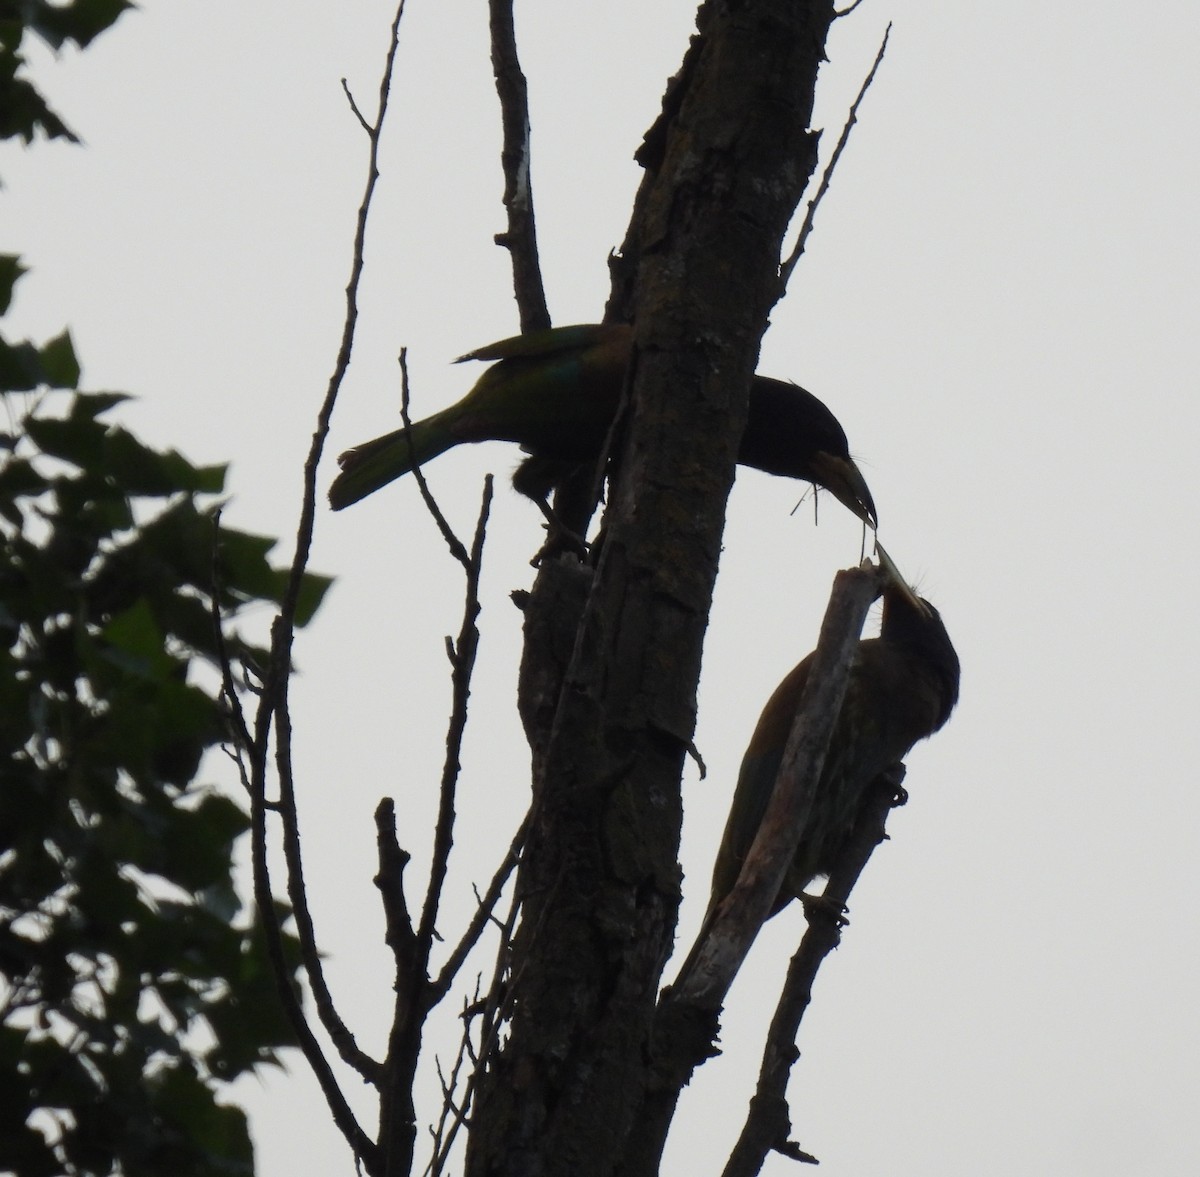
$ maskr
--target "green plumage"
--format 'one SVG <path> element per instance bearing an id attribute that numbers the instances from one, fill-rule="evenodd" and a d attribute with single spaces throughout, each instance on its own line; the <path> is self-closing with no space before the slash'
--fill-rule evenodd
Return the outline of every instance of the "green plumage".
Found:
<path id="1" fill-rule="evenodd" d="M 490 440 L 514 441 L 532 458 L 513 481 L 522 492 L 541 499 L 553 485 L 555 464 L 596 461 L 618 410 L 633 337 L 629 326 L 613 324 L 555 328 L 505 339 L 467 354 L 459 360 L 490 360 L 495 362 L 459 402 L 423 420 L 347 451 L 338 458 L 341 471 L 329 490 L 332 508 L 341 510 L 455 445 Z M 864 479 L 849 456 L 845 434 L 837 420 L 819 400 L 797 386 L 756 375 L 752 385 L 748 419 L 739 456 L 741 464 L 823 485 L 858 516 L 874 526 L 876 512 Z"/>
<path id="2" fill-rule="evenodd" d="M 780 893 L 770 912 L 775 915 L 816 877 L 828 874 L 854 825 L 868 787 L 884 771 L 902 761 L 914 744 L 942 728 L 959 697 L 959 661 L 938 612 L 925 602 L 928 614 L 919 613 L 915 598 L 894 587 L 886 589 L 880 637 L 861 641 L 852 667 L 843 704 L 834 726 L 812 809 Z M 709 911 L 733 888 L 770 801 L 790 730 L 811 669 L 812 653 L 783 678 L 764 709 L 745 753 L 714 870 Z"/>

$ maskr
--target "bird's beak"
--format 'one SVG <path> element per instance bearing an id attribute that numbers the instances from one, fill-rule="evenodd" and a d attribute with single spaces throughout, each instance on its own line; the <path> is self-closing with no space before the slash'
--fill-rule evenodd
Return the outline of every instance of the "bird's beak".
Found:
<path id="1" fill-rule="evenodd" d="M 816 482 L 827 489 L 841 503 L 874 530 L 877 526 L 877 515 L 871 494 L 863 476 L 852 459 L 839 457 L 824 451 L 818 451 L 813 457 L 811 463 Z"/>
<path id="2" fill-rule="evenodd" d="M 902 575 L 892 559 L 880 543 L 876 539 L 875 552 L 879 566 L 889 581 L 913 607 L 921 617 L 930 617 L 930 611 L 925 601 L 920 598 Z"/>

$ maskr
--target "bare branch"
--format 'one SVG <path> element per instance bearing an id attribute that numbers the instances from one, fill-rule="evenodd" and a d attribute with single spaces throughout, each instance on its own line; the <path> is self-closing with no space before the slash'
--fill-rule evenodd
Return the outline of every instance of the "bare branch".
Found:
<path id="1" fill-rule="evenodd" d="M 477 620 L 481 607 L 478 595 L 483 547 L 493 491 L 492 475 L 485 478 L 480 511 L 467 568 L 466 598 L 462 622 L 453 657 L 451 718 L 447 737 L 439 806 L 430 876 L 417 935 L 417 949 L 422 972 L 426 969 L 453 837 L 454 805 L 462 743 L 466 728 L 471 679 L 479 640 Z"/>
<path id="2" fill-rule="evenodd" d="M 347 79 L 343 76 L 340 80 L 345 95 L 352 112 L 355 116 L 363 129 L 370 135 L 374 134 L 374 129 L 364 116 L 357 104 L 349 87 Z"/>
<path id="3" fill-rule="evenodd" d="M 251 850 L 255 899 L 278 995 L 302 1051 L 320 1086 L 336 1125 L 371 1175 L 379 1174 L 377 1148 L 359 1125 L 305 1016 L 284 954 L 282 933 L 271 885 L 267 856 L 265 774 L 256 763 L 251 780 Z"/>
<path id="4" fill-rule="evenodd" d="M 233 730 L 233 740 L 239 751 L 238 761 L 244 786 L 247 782 L 240 755 L 241 751 L 250 748 L 252 741 L 238 689 L 233 679 L 233 669 L 225 638 L 221 607 L 221 581 L 219 567 L 221 512 L 218 508 L 213 517 L 213 543 L 212 547 L 210 613 L 222 684 L 222 693 L 226 702 L 228 720 Z"/>
<path id="5" fill-rule="evenodd" d="M 290 710 L 285 707 L 278 710 L 276 766 L 280 784 L 279 810 L 283 828 L 283 846 L 286 865 L 287 890 L 296 923 L 302 959 L 319 1017 L 342 1059 L 370 1082 L 379 1083 L 380 1064 L 358 1046 L 353 1034 L 338 1013 L 326 981 L 308 901 L 304 872 L 292 764 L 292 728 Z"/>
<path id="6" fill-rule="evenodd" d="M 470 1042 L 472 1013 L 479 1007 L 480 995 L 478 977 L 474 997 L 468 1004 L 465 999 L 461 1015 L 462 1031 L 453 1067 L 449 1079 L 445 1077 L 440 1060 L 436 1060 L 438 1077 L 443 1096 L 443 1101 L 437 1124 L 430 1131 L 433 1138 L 433 1151 L 424 1171 L 426 1175 L 433 1174 L 436 1165 L 439 1172 L 449 1152 L 449 1145 L 461 1124 L 465 1122 L 467 1109 L 465 1099 L 462 1104 L 456 1105 L 453 1097 L 458 1085 L 459 1077 L 466 1061 L 475 1062 L 475 1055 Z"/>
<path id="7" fill-rule="evenodd" d="M 396 995 L 385 1066 L 385 1082 L 381 1093 L 380 1138 L 386 1173 L 409 1173 L 417 1137 L 413 1087 L 426 1015 L 436 999 L 428 977 L 429 961 L 453 837 L 456 792 L 471 682 L 479 638 L 477 619 L 481 608 L 478 594 L 484 541 L 492 497 L 492 477 L 485 478 L 480 511 L 470 553 L 466 555 L 466 599 L 458 638 L 451 650 L 452 674 L 452 701 L 430 873 L 419 923 L 410 941 L 410 923 L 402 893 L 392 895 L 389 928 L 397 958 Z"/>
<path id="8" fill-rule="evenodd" d="M 460 563 L 470 576 L 471 567 L 470 558 L 465 547 L 451 528 L 427 483 L 420 465 L 417 461 L 411 435 L 412 425 L 410 415 L 410 391 L 407 366 L 407 348 L 402 348 L 398 358 L 401 371 L 401 415 L 406 442 L 412 464 L 412 472 L 426 507 L 439 529 L 454 559 Z"/>
<path id="9" fill-rule="evenodd" d="M 903 800 L 904 765 L 898 765 L 875 781 L 863 803 L 855 830 L 845 846 L 820 898 L 806 905 L 807 930 L 789 966 L 781 996 L 766 1039 L 758 1084 L 740 1135 L 723 1172 L 723 1177 L 755 1177 L 769 1152 L 777 1151 L 794 1159 L 816 1163 L 814 1159 L 790 1139 L 791 1127 L 785 1091 L 792 1066 L 798 1057 L 795 1041 L 801 1021 L 811 999 L 813 983 L 822 961 L 838 945 L 845 920 L 841 917 L 851 892 L 876 846 L 886 839 L 885 825 L 888 811 Z"/>
<path id="10" fill-rule="evenodd" d="M 829 188 L 833 175 L 857 118 L 858 111 L 867 91 L 872 84 L 885 53 L 892 26 L 889 22 L 874 61 L 851 107 L 837 144 L 827 166 L 824 171 L 816 193 L 809 203 L 795 246 L 780 268 L 779 297 L 783 297 L 792 273 L 804 251 L 809 236 L 812 232 L 818 207 Z M 850 8 L 835 15 L 846 16 L 862 0 L 857 0 Z"/>
<path id="11" fill-rule="evenodd" d="M 281 1002 L 329 1106 L 333 1119 L 370 1174 L 379 1173 L 378 1151 L 357 1122 L 307 1021 L 292 985 L 273 897 L 268 866 L 266 828 L 266 778 L 272 725 L 279 724 L 283 738 L 276 762 L 290 788 L 291 775 L 288 694 L 297 611 L 312 544 L 315 523 L 317 473 L 335 406 L 350 360 L 358 318 L 357 298 L 365 262 L 366 227 L 379 174 L 378 161 L 380 140 L 388 105 L 405 2 L 399 1 L 391 27 L 389 44 L 381 76 L 376 119 L 370 125 L 358 114 L 369 135 L 367 181 L 357 214 L 342 336 L 335 362 L 317 416 L 316 426 L 304 467 L 302 500 L 294 554 L 279 613 L 272 626 L 270 655 L 256 714 L 251 746 L 251 816 L 254 893 Z M 294 831 L 284 837 L 298 845 Z M 294 822 L 294 809 L 287 821 Z"/>
<path id="12" fill-rule="evenodd" d="M 405 0 L 399 0 L 391 28 L 389 44 L 381 77 L 376 119 L 368 128 L 369 139 L 368 172 L 364 193 L 357 213 L 350 278 L 346 288 L 346 305 L 342 337 L 324 397 L 318 411 L 316 426 L 304 468 L 302 504 L 294 555 L 280 611 L 272 632 L 271 654 L 256 722 L 256 750 L 265 759 L 265 748 L 274 710 L 286 704 L 296 613 L 312 543 L 315 520 L 317 472 L 339 392 L 349 366 L 358 319 L 358 293 L 365 264 L 365 241 L 367 225 L 379 173 L 378 164 L 380 140 L 387 112 Z"/>
<path id="13" fill-rule="evenodd" d="M 433 1000 L 439 1000 L 448 991 L 458 971 L 489 921 L 505 884 L 519 861 L 530 818 L 527 813 L 514 837 L 504 858 L 497 869 L 485 894 L 480 900 L 475 913 L 460 941 L 431 985 Z"/>
<path id="14" fill-rule="evenodd" d="M 501 110 L 503 135 L 501 161 L 505 182 L 503 201 L 507 212 L 508 224 L 506 232 L 495 237 L 496 243 L 509 250 L 513 268 L 514 288 L 522 333 L 550 327 L 550 321 L 538 255 L 532 190 L 530 128 L 526 80 L 519 63 L 513 21 L 512 0 L 489 0 L 492 63 Z"/>
<path id="15" fill-rule="evenodd" d="M 392 798 L 384 798 L 376 808 L 375 815 L 379 869 L 374 881 L 381 894 L 385 920 L 385 941 L 393 952 L 397 991 L 413 969 L 415 935 L 403 888 L 403 873 L 411 857 L 400 845 L 396 835 L 395 806 Z"/>
<path id="16" fill-rule="evenodd" d="M 508 1007 L 512 993 L 512 977 L 505 985 L 505 979 L 508 972 L 513 930 L 520 907 L 520 897 L 514 893 L 505 920 L 499 924 L 500 936 L 492 978 L 480 1020 L 479 1036 L 480 1040 L 479 1050 L 473 1057 L 474 1067 L 465 1087 L 461 1107 L 440 1148 L 435 1150 L 428 1169 L 432 1177 L 439 1177 L 444 1172 L 454 1140 L 460 1128 L 465 1125 L 484 1071 L 489 1066 L 497 1046 L 502 1010 Z M 524 826 L 528 825 L 528 815 Z"/>

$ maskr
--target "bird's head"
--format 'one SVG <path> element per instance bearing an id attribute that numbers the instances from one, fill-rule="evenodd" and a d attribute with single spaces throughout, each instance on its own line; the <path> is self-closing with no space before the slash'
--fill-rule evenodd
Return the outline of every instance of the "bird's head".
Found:
<path id="1" fill-rule="evenodd" d="M 823 402 L 798 385 L 757 375 L 752 382 L 748 415 L 738 461 L 774 475 L 811 481 L 827 490 L 861 520 L 875 529 L 878 515 L 867 482 L 850 455 L 846 435 L 839 421 Z"/>
<path id="2" fill-rule="evenodd" d="M 877 543 L 876 551 L 885 579 L 880 637 L 887 644 L 903 646 L 919 653 L 921 661 L 940 684 L 938 691 L 939 709 L 937 720 L 930 732 L 939 730 L 948 719 L 958 699 L 960 678 L 960 662 L 939 612 L 929 601 L 919 596 L 904 579 L 884 549 Z"/>

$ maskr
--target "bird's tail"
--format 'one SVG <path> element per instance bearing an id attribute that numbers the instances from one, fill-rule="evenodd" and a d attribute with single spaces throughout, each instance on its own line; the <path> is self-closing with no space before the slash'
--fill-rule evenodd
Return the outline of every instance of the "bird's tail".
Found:
<path id="1" fill-rule="evenodd" d="M 442 419 L 442 414 L 436 414 L 407 428 L 400 429 L 345 451 L 338 458 L 340 472 L 330 487 L 329 500 L 333 510 L 340 510 L 358 501 L 412 470 L 415 465 L 423 465 L 455 444 L 455 438 Z"/>
<path id="2" fill-rule="evenodd" d="M 675 978 L 670 984 L 671 989 L 678 992 L 685 988 L 708 940 L 708 934 L 714 921 L 716 908 L 719 900 L 715 899 L 710 902 L 694 941 Z"/>

